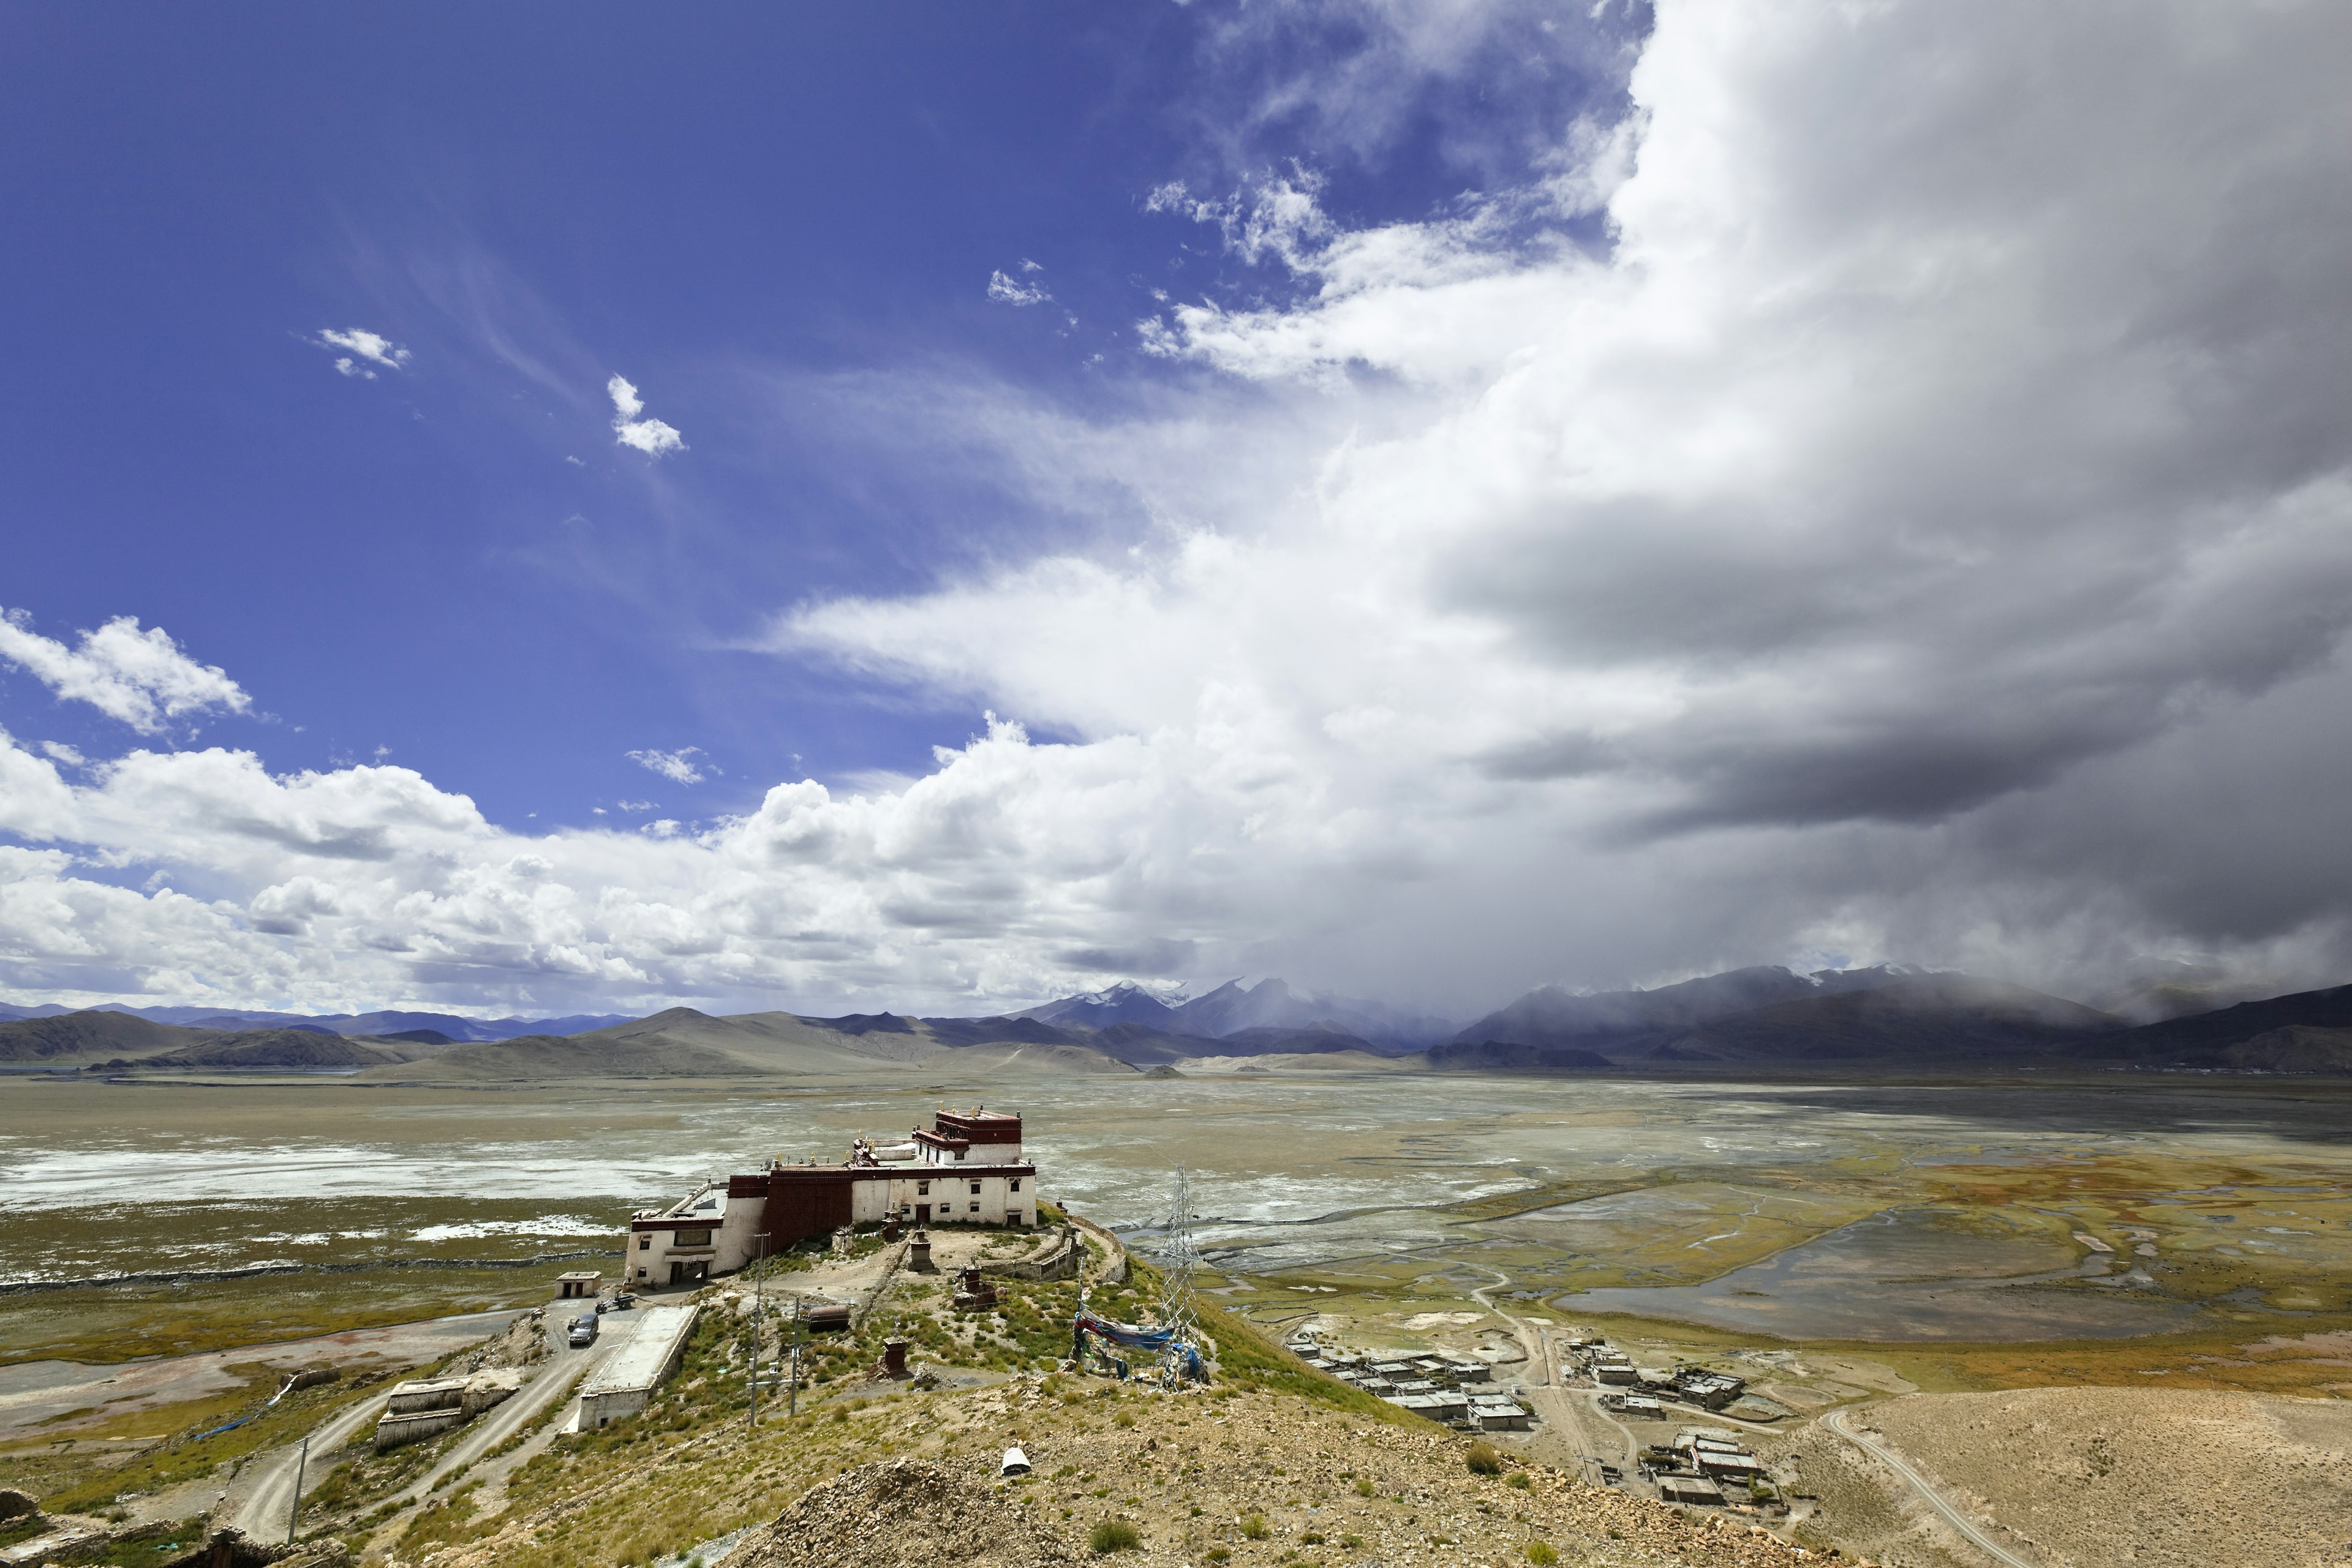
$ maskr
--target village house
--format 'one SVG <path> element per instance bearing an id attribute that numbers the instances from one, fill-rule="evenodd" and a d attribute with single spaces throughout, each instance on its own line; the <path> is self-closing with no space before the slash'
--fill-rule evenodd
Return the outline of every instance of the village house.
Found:
<path id="1" fill-rule="evenodd" d="M 841 1163 L 771 1164 L 765 1170 L 707 1184 L 666 1210 L 644 1209 L 631 1217 L 625 1279 L 635 1289 L 692 1285 L 845 1226 L 877 1225 L 894 1214 L 915 1225 L 966 1224 L 1027 1227 L 1036 1225 L 1036 1171 L 1023 1156 L 1021 1117 L 974 1110 L 939 1110 L 929 1129 L 916 1128 L 906 1141 L 884 1144 L 858 1137 Z"/>

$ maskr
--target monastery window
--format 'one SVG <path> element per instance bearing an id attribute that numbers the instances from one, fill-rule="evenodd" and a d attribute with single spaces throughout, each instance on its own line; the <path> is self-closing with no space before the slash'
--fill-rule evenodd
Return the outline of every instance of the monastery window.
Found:
<path id="1" fill-rule="evenodd" d="M 1009 1190 L 1013 1193 L 1021 1192 L 1021 1178 L 1012 1178 L 1009 1184 Z"/>
<path id="2" fill-rule="evenodd" d="M 927 1180 L 919 1180 L 918 1184 L 918 1196 L 929 1196 L 930 1189 L 930 1182 Z"/>
<path id="3" fill-rule="evenodd" d="M 959 1162 L 963 1161 L 966 1156 L 967 1151 L 961 1149 L 955 1150 L 955 1159 Z"/>
<path id="4" fill-rule="evenodd" d="M 977 1203 L 973 1203 L 969 1205 L 969 1212 L 978 1214 L 981 1210 L 981 1205 Z"/>
<path id="5" fill-rule="evenodd" d="M 972 1195 L 979 1195 L 982 1190 L 982 1184 L 978 1181 L 972 1181 L 970 1185 L 970 1189 Z"/>
<path id="6" fill-rule="evenodd" d="M 711 1230 L 707 1227 L 696 1228 L 680 1228 L 675 1232 L 675 1245 L 680 1247 L 702 1247 L 711 1245 Z"/>
<path id="7" fill-rule="evenodd" d="M 649 1250 L 651 1247 L 653 1238 L 650 1233 L 644 1233 L 638 1237 L 638 1250 Z"/>

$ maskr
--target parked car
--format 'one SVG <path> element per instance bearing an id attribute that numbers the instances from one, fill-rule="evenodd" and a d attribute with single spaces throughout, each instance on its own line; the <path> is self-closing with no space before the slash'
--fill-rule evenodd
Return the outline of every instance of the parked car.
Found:
<path id="1" fill-rule="evenodd" d="M 593 1311 L 581 1314 L 572 1324 L 567 1340 L 572 1348 L 587 1348 L 594 1343 L 598 1336 L 599 1323 L 597 1313 Z"/>

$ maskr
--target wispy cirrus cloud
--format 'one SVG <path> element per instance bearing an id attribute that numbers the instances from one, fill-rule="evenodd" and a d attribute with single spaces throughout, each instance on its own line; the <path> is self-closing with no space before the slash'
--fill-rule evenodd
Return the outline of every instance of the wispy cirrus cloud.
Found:
<path id="1" fill-rule="evenodd" d="M 687 449 L 679 430 L 662 420 L 644 417 L 646 405 L 636 386 L 619 374 L 614 374 L 605 386 L 615 411 L 613 426 L 617 443 L 654 457 Z"/>
<path id="2" fill-rule="evenodd" d="M 247 712 L 252 704 L 248 693 L 221 668 L 195 662 L 161 626 L 142 630 L 135 616 L 118 616 L 96 630 L 82 630 L 78 647 L 37 633 L 26 610 L 0 610 L 0 661 L 34 676 L 62 700 L 83 700 L 142 734 L 160 733 L 170 720 L 212 711 Z"/>
<path id="3" fill-rule="evenodd" d="M 703 782 L 709 763 L 698 764 L 689 760 L 702 751 L 699 747 L 688 746 L 671 751 L 647 749 L 626 752 L 628 758 L 649 771 L 680 784 L 691 785 Z M 625 808 L 637 809 L 626 802 L 620 802 Z"/>
<path id="4" fill-rule="evenodd" d="M 314 342 L 322 348 L 343 351 L 334 361 L 334 369 L 347 377 L 376 379 L 376 372 L 370 365 L 395 371 L 404 369 L 413 356 L 410 350 L 376 332 L 360 327 L 342 330 L 323 329 Z"/>

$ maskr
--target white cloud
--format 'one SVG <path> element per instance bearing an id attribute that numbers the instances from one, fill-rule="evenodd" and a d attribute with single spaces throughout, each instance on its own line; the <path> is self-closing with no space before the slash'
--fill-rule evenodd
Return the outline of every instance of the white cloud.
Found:
<path id="1" fill-rule="evenodd" d="M 114 993 L 321 1006 L 434 998 L 559 1009 L 701 1002 L 980 1012 L 1097 979 L 1090 953 L 1184 952 L 1195 973 L 1254 973 L 1472 1011 L 1543 978 L 1612 984 L 1813 952 L 1949 963 L 2073 989 L 2140 952 L 2208 954 L 2287 984 L 2340 981 L 2352 962 L 2352 731 L 2343 639 L 2352 606 L 2352 110 L 2335 79 L 2352 18 L 2326 7 L 2153 7 L 2122 31 L 2101 15 L 2019 3 L 1758 10 L 1727 3 L 1666 5 L 1630 78 L 1631 118 L 1564 134 L 1539 184 L 1489 191 L 1428 221 L 1350 229 L 1297 170 L 1217 198 L 1170 195 L 1170 218 L 1292 275 L 1293 298 L 1164 310 L 1150 341 L 1188 373 L 1116 413 L 1069 414 L 995 386 L 844 384 L 896 438 L 913 427 L 1084 546 L 996 561 L 914 595 L 817 601 L 778 618 L 768 646 L 1023 718 L 996 720 L 914 778 L 780 783 L 740 818 L 512 834 L 404 768 L 278 776 L 240 752 L 134 752 L 72 782 L 37 750 L 0 743 L 1 947 L 15 995 Z M 163 866 L 203 896 L 122 885 Z M 1372 97 L 1328 92 L 1327 119 Z"/>
<path id="2" fill-rule="evenodd" d="M 675 427 L 660 420 L 641 417 L 646 405 L 635 386 L 617 374 L 607 382 L 607 390 L 616 413 L 613 426 L 617 443 L 656 457 L 687 448 L 681 435 Z"/>
<path id="3" fill-rule="evenodd" d="M 1000 269 L 992 271 L 986 293 L 991 301 L 1019 307 L 1033 306 L 1052 300 L 1053 296 L 1040 285 L 1024 285 Z"/>
<path id="4" fill-rule="evenodd" d="M 633 750 L 625 754 L 648 770 L 681 784 L 690 785 L 702 782 L 705 776 L 702 767 L 688 760 L 700 752 L 700 748 L 689 746 L 672 751 L 648 750 Z M 625 809 L 636 809 L 625 802 L 619 802 Z"/>
<path id="5" fill-rule="evenodd" d="M 85 765 L 86 758 L 78 749 L 67 743 L 46 741 L 40 743 L 43 752 L 56 761 L 76 767 Z"/>
<path id="6" fill-rule="evenodd" d="M 61 699 L 85 701 L 143 734 L 158 733 L 169 720 L 214 711 L 243 713 L 250 710 L 250 696 L 220 668 L 195 663 L 161 626 L 142 631 L 136 617 L 118 616 L 95 631 L 82 630 L 79 648 L 34 632 L 29 612 L 0 609 L 0 662 L 33 675 Z"/>
<path id="7" fill-rule="evenodd" d="M 349 351 L 334 360 L 335 370 L 348 377 L 376 379 L 375 373 L 368 364 L 393 370 L 404 369 L 412 357 L 411 352 L 380 334 L 364 329 L 355 328 L 345 330 L 323 329 L 316 341 L 320 346 Z"/>

